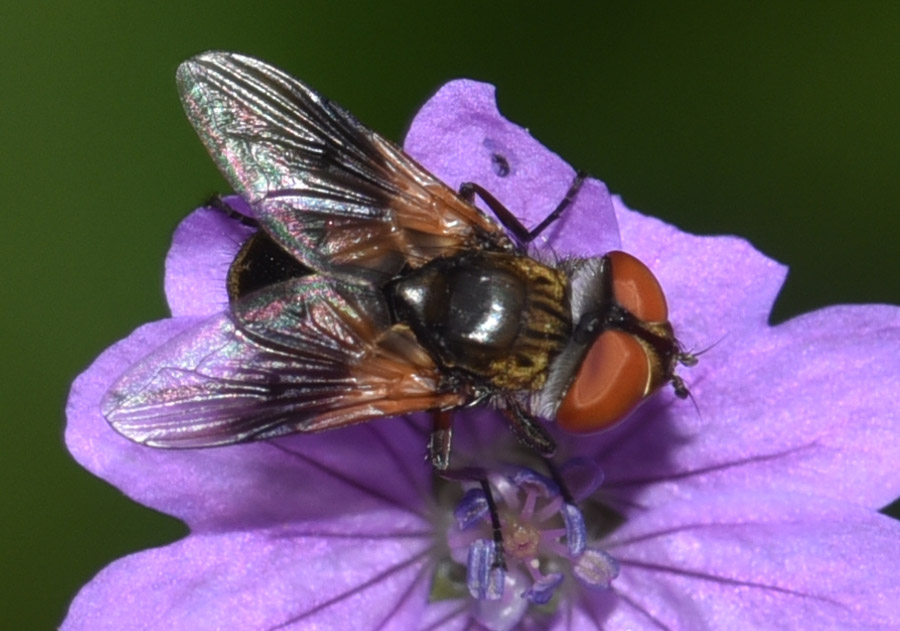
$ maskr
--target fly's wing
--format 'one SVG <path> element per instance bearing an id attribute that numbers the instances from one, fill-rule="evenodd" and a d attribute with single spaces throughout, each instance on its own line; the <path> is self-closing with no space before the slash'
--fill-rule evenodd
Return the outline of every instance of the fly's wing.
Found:
<path id="1" fill-rule="evenodd" d="M 156 447 L 200 447 L 271 438 L 293 432 L 319 431 L 372 418 L 463 404 L 462 394 L 439 392 L 439 371 L 408 330 L 387 325 L 387 309 L 379 295 L 366 287 L 341 284 L 317 275 L 285 281 L 259 291 L 233 304 L 232 309 L 169 341 L 126 372 L 109 391 L 102 402 L 102 413 L 117 431 L 134 441 Z"/>
<path id="2" fill-rule="evenodd" d="M 407 265 L 418 267 L 432 259 L 486 243 L 501 248 L 513 247 L 499 225 L 463 200 L 394 145 L 357 121 L 351 114 L 283 72 L 258 60 L 230 53 L 207 52 L 180 65 L 176 76 L 187 116 L 230 184 L 254 205 L 261 225 L 281 247 L 315 270 L 353 282 L 381 282 Z"/>

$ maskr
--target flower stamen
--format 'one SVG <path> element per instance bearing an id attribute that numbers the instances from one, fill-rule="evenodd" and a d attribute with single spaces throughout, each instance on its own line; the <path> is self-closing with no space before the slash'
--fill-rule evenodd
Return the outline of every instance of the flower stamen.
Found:
<path id="1" fill-rule="evenodd" d="M 488 628 L 498 631 L 515 627 L 530 605 L 551 606 L 567 575 L 592 589 L 607 589 L 618 572 L 618 564 L 602 549 L 588 546 L 586 519 L 555 470 L 553 480 L 526 467 L 518 467 L 507 473 L 480 471 L 477 480 L 463 475 L 446 477 L 468 487 L 454 509 L 455 525 L 447 534 L 452 559 L 466 560 L 466 585 L 473 600 L 473 615 Z M 587 476 L 592 491 L 602 476 L 598 471 Z M 585 463 L 581 462 L 576 466 L 584 473 Z"/>

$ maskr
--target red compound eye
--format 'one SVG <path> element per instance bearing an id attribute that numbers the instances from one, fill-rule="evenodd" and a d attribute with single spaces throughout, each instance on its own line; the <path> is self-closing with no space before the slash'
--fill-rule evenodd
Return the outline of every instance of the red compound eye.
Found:
<path id="1" fill-rule="evenodd" d="M 633 333 L 609 328 L 600 334 L 588 350 L 556 413 L 557 421 L 564 430 L 573 433 L 591 433 L 610 427 L 623 418 L 660 385 L 671 378 L 671 374 L 662 374 L 668 369 L 652 346 Z M 644 323 L 666 323 L 668 318 L 666 300 L 660 284 L 647 266 L 631 255 L 619 250 L 607 254 L 615 301 Z"/>
<path id="2" fill-rule="evenodd" d="M 607 256 L 611 267 L 613 290 L 614 296 L 617 302 L 641 320 L 648 322 L 664 322 L 668 320 L 668 313 L 666 299 L 662 289 L 657 279 L 646 265 L 632 255 L 619 251 L 612 251 Z"/>
<path id="3" fill-rule="evenodd" d="M 610 330 L 601 334 L 590 348 L 582 363 L 576 376 L 557 411 L 557 421 L 564 430 L 573 433 L 590 433 L 609 427 L 629 413 L 647 394 L 651 372 L 646 349 L 637 338 L 630 334 L 619 331 Z"/>

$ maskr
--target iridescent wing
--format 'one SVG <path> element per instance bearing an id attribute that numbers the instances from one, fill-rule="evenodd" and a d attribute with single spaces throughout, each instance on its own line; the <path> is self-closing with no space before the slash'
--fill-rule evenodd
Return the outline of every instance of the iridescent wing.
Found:
<path id="1" fill-rule="evenodd" d="M 397 146 L 365 127 L 345 110 L 283 72 L 260 61 L 231 53 L 207 52 L 180 65 L 176 78 L 187 115 L 228 181 L 254 206 L 263 229 L 282 247 L 311 269 L 352 282 L 382 282 L 405 266 L 418 267 L 432 259 L 472 247 L 513 247 L 501 227 L 426 171 Z"/>
<path id="2" fill-rule="evenodd" d="M 232 304 L 231 309 L 174 338 L 133 367 L 115 383 L 102 401 L 102 413 L 117 431 L 136 442 L 157 447 L 201 447 L 277 437 L 286 433 L 318 431 L 383 416 L 391 416 L 419 410 L 452 407 L 463 403 L 462 393 L 441 391 L 440 374 L 431 359 L 405 328 L 389 325 L 386 305 L 379 292 L 359 285 L 343 284 L 321 276 L 307 276 L 264 288 Z"/>

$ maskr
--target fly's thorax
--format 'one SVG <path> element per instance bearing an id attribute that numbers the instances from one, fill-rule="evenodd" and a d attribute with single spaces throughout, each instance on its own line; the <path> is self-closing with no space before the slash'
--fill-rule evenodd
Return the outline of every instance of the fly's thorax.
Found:
<path id="1" fill-rule="evenodd" d="M 499 391 L 534 390 L 543 387 L 551 360 L 565 343 L 572 331 L 565 273 L 521 255 L 501 252 L 467 251 L 454 256 L 434 260 L 422 268 L 406 273 L 388 284 L 386 291 L 396 319 L 409 324 L 421 343 L 449 370 L 462 370 Z"/>

